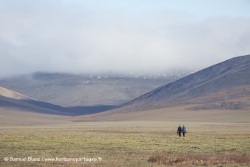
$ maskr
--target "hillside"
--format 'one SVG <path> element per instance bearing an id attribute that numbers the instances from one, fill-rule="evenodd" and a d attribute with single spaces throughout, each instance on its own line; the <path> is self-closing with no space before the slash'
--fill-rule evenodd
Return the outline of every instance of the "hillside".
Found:
<path id="1" fill-rule="evenodd" d="M 141 120 L 173 120 L 178 119 L 193 120 L 226 120 L 244 122 L 249 119 L 250 109 L 250 55 L 245 55 L 231 59 L 212 66 L 167 84 L 123 104 L 117 107 L 109 104 L 117 104 L 123 100 L 121 95 L 116 95 L 116 93 L 126 90 L 124 95 L 138 94 L 157 85 L 157 83 L 167 82 L 165 78 L 161 78 L 156 80 L 152 78 L 147 80 L 143 77 L 129 78 L 131 77 L 104 77 L 86 76 L 63 74 L 50 74 L 38 73 L 34 74 L 30 77 L 25 77 L 15 78 L 11 80 L 2 80 L 1 82 L 12 87 L 28 92 L 41 98 L 47 97 L 49 102 L 54 100 L 65 101 L 68 107 L 53 104 L 39 100 L 35 100 L 14 91 L 8 90 L 4 88 L 0 88 L 0 111 L 10 111 L 14 110 L 27 111 L 37 113 L 70 116 L 79 116 L 69 119 L 73 121 L 108 121 Z M 87 97 L 92 94 L 86 104 L 94 104 L 92 105 L 87 105 L 69 106 L 73 104 L 80 104 L 83 102 L 81 97 Z M 74 100 L 78 99 L 77 103 L 71 103 L 68 99 Z M 113 89 L 120 89 L 115 91 L 109 91 L 109 86 Z M 71 88 L 75 90 L 70 93 Z M 133 92 L 137 88 L 140 90 Z M 98 103 L 104 103 L 99 106 Z M 239 109 L 241 114 L 237 112 Z"/>
<path id="2" fill-rule="evenodd" d="M 117 108 L 114 112 L 118 112 L 147 110 L 178 106 L 191 104 L 196 106 L 186 108 L 191 110 L 210 109 L 240 109 L 250 107 L 250 55 L 233 58 L 228 60 L 204 69 L 195 73 L 173 82 L 160 87 L 156 89 L 122 105 Z"/>
<path id="3" fill-rule="evenodd" d="M 0 96 L 1 96 L 13 99 L 20 99 L 18 100 L 22 99 L 24 100 L 27 99 L 32 99 L 24 95 L 14 91 L 12 91 L 8 89 L 1 87 L 0 88 Z"/>
<path id="4" fill-rule="evenodd" d="M 61 111 L 57 111 L 52 109 L 46 108 L 32 104 L 32 102 L 34 102 L 38 103 L 38 101 L 37 101 L 17 92 L 1 87 L 0 88 L 0 125 L 3 126 L 9 126 L 14 125 L 18 126 L 23 125 L 33 125 L 46 124 L 65 123 L 65 121 L 61 119 L 61 115 L 65 115 L 68 113 L 62 113 Z"/>
<path id="5" fill-rule="evenodd" d="M 24 95 L 14 91 L 1 87 L 0 88 L 0 108 L 4 109 L 6 112 L 9 111 L 14 110 L 25 111 L 41 113 L 46 114 L 63 114 L 59 111 L 57 111 L 47 107 L 42 107 L 42 105 L 34 105 L 35 103 L 38 104 L 39 102 Z"/>
<path id="6" fill-rule="evenodd" d="M 26 96 L 14 91 L 6 89 L 7 88 L 0 87 L 0 110 L 8 112 L 17 111 L 23 112 L 23 111 L 27 112 L 44 114 L 61 115 L 70 116 L 83 115 L 96 113 L 108 110 L 114 108 L 114 106 L 108 105 L 85 106 L 64 107 L 57 105 L 32 99 Z"/>
<path id="7" fill-rule="evenodd" d="M 165 84 L 173 81 L 179 78 L 189 74 L 189 72 L 181 71 L 170 71 L 172 72 L 161 73 L 149 75 L 135 74 L 126 74 L 121 75 L 115 74 L 104 74 L 100 75 L 86 74 L 76 75 L 72 74 L 52 73 L 36 73 L 29 75 L 19 76 L 11 78 L 7 78 L 0 80 L 0 85 L 4 87 L 21 93 L 38 100 L 66 107 L 79 106 L 86 106 L 107 105 L 111 106 L 118 105 L 133 99 L 154 89 Z"/>

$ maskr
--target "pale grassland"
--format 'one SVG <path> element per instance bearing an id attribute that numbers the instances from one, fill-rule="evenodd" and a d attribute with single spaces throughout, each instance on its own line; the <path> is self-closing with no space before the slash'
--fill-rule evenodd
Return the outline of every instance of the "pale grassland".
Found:
<path id="1" fill-rule="evenodd" d="M 139 121 L 137 120 L 144 121 L 174 121 L 179 122 L 177 121 L 184 122 L 186 121 L 191 122 L 225 122 L 236 123 L 243 122 L 241 123 L 250 122 L 250 109 L 240 110 L 187 110 L 187 108 L 193 107 L 196 105 L 183 105 L 185 106 L 172 107 L 160 109 L 130 112 L 118 112 L 114 110 L 99 113 L 76 117 L 72 117 L 67 120 L 74 121 L 90 121 L 94 122 L 99 121 Z"/>
<path id="2" fill-rule="evenodd" d="M 250 166 L 250 123 L 223 123 L 201 122 L 181 122 L 187 127 L 188 131 L 185 138 L 177 136 L 176 130 L 180 122 L 158 122 L 149 121 L 147 122 L 96 122 L 74 123 L 69 123 L 49 125 L 19 126 L 5 126 L 0 127 L 0 166 L 105 166 L 109 167 L 124 166 L 205 166 Z M 10 161 L 11 157 L 18 158 L 24 158 L 31 157 L 40 159 L 45 158 L 87 158 L 96 158 L 96 162 L 80 162 L 67 162 L 62 159 L 52 162 L 44 162 L 46 161 L 35 162 L 27 161 L 27 158 L 24 162 L 16 161 L 18 162 Z M 4 161 L 5 156 L 9 158 L 9 161 Z"/>
<path id="3" fill-rule="evenodd" d="M 26 126 L 46 124 L 54 124 L 65 123 L 69 121 L 62 120 L 62 116 L 53 115 L 45 114 L 41 114 L 33 112 L 24 111 L 20 109 L 12 108 L 1 108 L 0 106 L 0 126 Z"/>

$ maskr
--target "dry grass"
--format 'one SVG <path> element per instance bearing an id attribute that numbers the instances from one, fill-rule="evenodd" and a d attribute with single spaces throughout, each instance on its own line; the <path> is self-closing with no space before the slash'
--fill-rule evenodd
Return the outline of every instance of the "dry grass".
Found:
<path id="1" fill-rule="evenodd" d="M 0 96 L 2 96 L 14 99 L 30 99 L 30 98 L 24 95 L 14 91 L 4 88 L 0 86 Z"/>
<path id="2" fill-rule="evenodd" d="M 0 108 L 0 126 L 24 126 L 36 125 L 51 124 L 66 123 L 67 121 L 61 119 L 65 119 L 61 116 L 46 114 L 41 114 L 33 112 L 25 111 L 24 111 L 20 109 L 5 107 L 7 108 L 1 107 Z"/>
<path id="3" fill-rule="evenodd" d="M 72 118 L 69 120 L 83 122 L 90 121 L 174 121 L 205 122 L 241 122 L 246 123 L 244 122 L 249 122 L 250 114 L 250 109 L 234 110 L 219 110 L 215 109 L 211 110 L 187 110 L 187 108 L 191 108 L 197 105 L 186 105 L 182 106 L 174 107 L 152 110 L 150 110 L 131 112 L 121 112 L 109 111 L 101 113 L 94 114 Z"/>
<path id="4" fill-rule="evenodd" d="M 174 166 L 179 166 L 183 165 L 184 166 L 190 166 L 194 165 L 199 166 L 213 166 L 224 165 L 222 166 L 229 165 L 237 165 L 235 164 L 242 165 L 249 165 L 250 163 L 250 159 L 248 156 L 244 155 L 221 155 L 217 156 L 211 155 L 184 155 L 175 157 L 166 155 L 162 154 L 164 155 L 156 155 L 149 157 L 148 162 L 152 163 L 156 163 L 158 165 L 162 165 L 160 164 Z"/>
<path id="5" fill-rule="evenodd" d="M 243 124 L 235 123 L 184 122 L 188 129 L 187 136 L 179 138 L 176 134 L 176 129 L 179 122 L 89 122 L 87 123 L 69 123 L 49 125 L 29 126 L 12 126 L 0 128 L 0 166 L 106 166 L 110 167 L 123 166 L 134 166 L 138 167 L 157 166 L 250 166 L 250 127 L 248 123 Z M 69 162 L 61 161 L 47 162 L 43 161 L 39 162 L 33 162 L 29 161 L 21 162 L 9 162 L 4 161 L 4 157 L 9 157 L 23 158 L 27 157 L 40 158 L 97 158 L 101 157 L 102 161 L 90 162 Z M 232 130 L 224 131 L 225 128 L 229 128 Z"/>

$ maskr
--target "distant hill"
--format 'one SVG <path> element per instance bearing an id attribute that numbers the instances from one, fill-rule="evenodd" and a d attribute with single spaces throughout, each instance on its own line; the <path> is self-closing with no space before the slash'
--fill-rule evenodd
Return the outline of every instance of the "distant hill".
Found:
<path id="1" fill-rule="evenodd" d="M 12 110 L 12 109 L 37 113 L 70 116 L 78 116 L 69 118 L 73 121 L 125 121 L 135 120 L 166 121 L 182 120 L 199 121 L 208 121 L 215 120 L 227 122 L 249 122 L 250 110 L 250 55 L 233 58 L 207 68 L 164 85 L 163 82 L 170 81 L 163 76 L 157 79 L 153 77 L 149 79 L 141 76 L 91 76 L 63 74 L 36 73 L 30 76 L 24 76 L 11 79 L 0 80 L 0 84 L 15 88 L 10 90 L 0 87 L 0 113 L 4 113 Z M 139 94 L 142 94 L 144 94 L 117 107 L 116 106 L 126 99 L 131 99 Z M 147 93 L 142 93 L 158 85 L 157 84 L 161 86 Z M 55 101 L 63 105 L 49 103 L 48 101 Z M 14 92 L 19 89 L 21 93 Z M 24 96 L 23 92 L 28 92 Z M 45 99 L 45 103 L 40 99 Z"/>
<path id="2" fill-rule="evenodd" d="M 0 80 L 0 86 L 16 91 L 38 100 L 66 107 L 79 106 L 94 106 L 105 105 L 112 106 L 119 105 L 135 98 L 165 84 L 173 81 L 181 77 L 188 75 L 191 72 L 183 71 L 178 71 L 174 71 L 149 75 L 135 74 L 107 74 L 98 75 L 88 74 L 80 75 L 57 73 L 46 73 L 38 72 L 33 74 L 14 77 Z"/>
<path id="3" fill-rule="evenodd" d="M 26 100 L 24 99 L 28 100 L 26 99 L 32 99 L 24 95 L 14 91 L 12 91 L 8 89 L 1 87 L 0 88 L 0 96 L 1 96 L 13 99 L 17 99 L 21 100 L 19 99 Z"/>
<path id="4" fill-rule="evenodd" d="M 180 106 L 181 105 L 195 105 L 186 109 L 191 110 L 214 109 L 241 109 L 250 107 L 250 55 L 236 57 L 212 66 L 180 79 L 173 82 L 160 87 L 141 96 L 135 99 L 123 104 L 112 112 L 121 112 L 138 111 Z"/>
<path id="5" fill-rule="evenodd" d="M 51 114 L 63 114 L 59 111 L 58 111 L 48 108 L 44 108 L 44 107 L 32 104 L 33 103 L 38 103 L 38 101 L 37 101 L 19 93 L 2 87 L 0 87 L 0 108 L 4 108 L 7 111 L 14 109 L 17 109 L 21 111 L 25 111 L 42 113 Z"/>
<path id="6" fill-rule="evenodd" d="M 61 115 L 74 116 L 79 115 L 83 115 L 96 113 L 108 110 L 114 108 L 114 106 L 108 105 L 85 106 L 65 107 L 64 107 L 45 102 L 35 100 L 28 97 L 17 92 L 1 87 L 0 88 L 0 109 L 2 109 L 8 112 L 13 110 L 17 111 L 26 111 L 36 113 L 46 114 Z"/>

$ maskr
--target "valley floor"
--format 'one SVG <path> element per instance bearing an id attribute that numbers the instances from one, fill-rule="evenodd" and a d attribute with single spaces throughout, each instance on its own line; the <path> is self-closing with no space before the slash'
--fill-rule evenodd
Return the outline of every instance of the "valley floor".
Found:
<path id="1" fill-rule="evenodd" d="M 67 122 L 54 124 L 40 125 L 10 126 L 0 126 L 0 166 L 83 166 L 105 166 L 109 167 L 126 166 L 203 166 L 250 166 L 250 123 L 222 123 L 214 122 L 156 121 L 125 121 L 123 122 Z M 185 138 L 177 136 L 176 132 L 178 124 L 186 126 L 188 132 Z"/>

